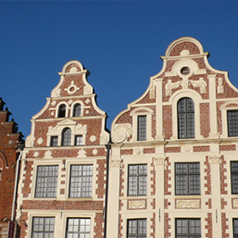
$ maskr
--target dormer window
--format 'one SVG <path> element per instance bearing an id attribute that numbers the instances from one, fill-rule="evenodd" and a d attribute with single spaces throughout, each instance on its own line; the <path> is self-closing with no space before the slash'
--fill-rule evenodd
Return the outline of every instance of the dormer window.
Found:
<path id="1" fill-rule="evenodd" d="M 81 105 L 80 104 L 76 104 L 74 107 L 73 112 L 73 117 L 77 117 L 81 116 Z"/>
<path id="2" fill-rule="evenodd" d="M 67 128 L 63 130 L 62 135 L 62 146 L 70 146 L 71 144 L 71 129 L 69 128 Z"/>
<path id="3" fill-rule="evenodd" d="M 58 117 L 65 117 L 66 115 L 66 106 L 63 104 L 59 106 L 58 113 Z"/>

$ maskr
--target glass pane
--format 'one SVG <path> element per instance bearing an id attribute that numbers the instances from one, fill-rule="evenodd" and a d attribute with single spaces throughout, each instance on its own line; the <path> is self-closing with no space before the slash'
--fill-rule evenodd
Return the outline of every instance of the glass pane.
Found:
<path id="1" fill-rule="evenodd" d="M 138 133 L 137 137 L 138 141 L 145 141 L 146 139 L 146 116 L 138 116 Z"/>
<path id="2" fill-rule="evenodd" d="M 73 115 L 74 117 L 78 117 L 81 116 L 81 106 L 82 105 L 78 104 L 74 106 L 74 111 Z"/>

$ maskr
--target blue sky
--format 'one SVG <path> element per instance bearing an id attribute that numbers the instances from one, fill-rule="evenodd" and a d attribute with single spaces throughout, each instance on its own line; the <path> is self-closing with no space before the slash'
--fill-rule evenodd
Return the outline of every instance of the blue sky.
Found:
<path id="1" fill-rule="evenodd" d="M 0 67 L 1 71 L 0 78 L 0 94 L 19 126 L 20 131 L 26 136 L 30 133 L 30 120 L 44 105 L 52 90 L 57 84 L 59 80 L 58 72 L 60 72 L 65 63 L 71 60 L 79 60 L 91 73 L 88 80 L 95 90 L 99 107 L 109 115 L 107 126 L 110 129 L 113 118 L 128 106 L 126 105 L 135 100 L 145 91 L 149 84 L 149 78 L 159 72 L 163 66 L 160 56 L 165 54 L 165 50 L 172 41 L 180 37 L 189 36 L 196 38 L 201 42 L 205 50 L 210 52 L 209 62 L 216 69 L 229 71 L 230 81 L 238 87 L 238 16 L 237 12 L 238 6 L 238 1 L 139 1 L 129 1 L 0 1 Z"/>

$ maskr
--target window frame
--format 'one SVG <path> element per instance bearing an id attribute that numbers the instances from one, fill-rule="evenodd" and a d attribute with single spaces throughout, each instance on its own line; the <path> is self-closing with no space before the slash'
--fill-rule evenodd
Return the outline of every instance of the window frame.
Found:
<path id="1" fill-rule="evenodd" d="M 91 237 L 91 232 L 92 234 L 91 227 L 91 218 L 87 217 L 67 217 L 66 224 L 65 237 L 68 238 L 69 230 L 69 220 L 73 219 L 74 220 L 78 220 L 78 225 L 79 223 L 78 227 L 77 232 L 72 232 L 69 234 L 73 234 L 77 233 L 79 235 L 86 234 L 88 235 L 84 237 Z M 81 232 L 81 225 L 80 227 L 81 223 L 80 225 L 81 220 L 89 220 L 89 225 L 86 227 L 89 227 L 89 233 L 88 231 L 84 232 Z"/>
<path id="2" fill-rule="evenodd" d="M 178 139 L 194 139 L 195 137 L 195 105 L 193 99 L 192 99 L 189 97 L 183 97 L 179 99 L 177 103 L 177 121 Z M 179 108 L 179 104 L 183 102 L 184 100 L 184 111 L 180 111 Z M 189 102 L 192 102 L 193 109 L 191 110 L 188 109 L 189 105 L 188 106 Z M 191 125 L 190 124 L 189 122 L 190 118 L 188 118 L 192 115 L 193 118 L 192 119 Z M 180 128 L 180 124 L 183 123 L 184 123 L 184 129 Z M 191 132 L 192 130 L 192 134 L 191 135 L 189 134 L 190 132 L 189 128 L 190 126 L 192 127 Z M 181 122 L 182 118 L 181 120 L 180 116 L 184 116 L 183 120 L 185 121 Z M 180 135 L 184 133 L 184 137 Z"/>
<path id="3" fill-rule="evenodd" d="M 237 164 L 237 169 L 238 167 L 238 161 L 230 161 L 230 172 L 231 188 L 231 194 L 238 194 L 238 170 L 237 171 L 233 171 L 234 167 L 232 167 L 232 165 Z M 235 181 L 237 181 L 237 187 L 236 189 L 237 191 L 233 191 L 235 190 L 234 186 L 235 188 Z M 236 175 L 237 177 L 237 179 L 232 178 Z"/>
<path id="4" fill-rule="evenodd" d="M 51 136 L 50 139 L 50 146 L 53 147 L 59 146 L 58 145 L 58 138 L 59 140 L 58 136 Z M 55 144 L 54 138 L 55 139 L 57 139 Z"/>
<path id="5" fill-rule="evenodd" d="M 175 238 L 180 238 L 180 237 L 184 238 L 195 237 L 201 238 L 202 237 L 201 230 L 202 226 L 201 225 L 201 219 L 199 218 L 176 218 L 175 221 Z M 196 233 L 190 233 L 191 228 L 190 225 L 190 223 L 193 221 L 199 221 L 199 224 L 200 234 Z M 178 233 L 178 223 L 176 222 L 181 221 L 183 220 L 183 221 L 187 221 L 187 226 L 186 228 L 187 232 L 185 233 Z"/>
<path id="6" fill-rule="evenodd" d="M 233 234 L 233 238 L 238 238 L 238 218 L 233 218 L 232 220 Z M 237 226 L 235 226 L 235 222 L 237 222 Z M 237 229 L 237 233 L 236 231 Z"/>
<path id="7" fill-rule="evenodd" d="M 71 145 L 72 141 L 72 132 L 71 128 L 67 127 L 62 130 L 61 142 L 61 146 L 71 146 L 72 144 Z M 67 132 L 71 132 L 69 133 L 67 135 Z"/>
<path id="8" fill-rule="evenodd" d="M 237 114 L 236 117 L 238 118 L 238 110 L 234 109 L 232 110 L 227 110 L 226 115 L 227 113 L 227 133 L 228 137 L 238 137 L 238 121 L 234 119 L 232 121 L 230 117 L 232 116 L 229 114 L 234 113 L 236 113 Z M 235 128 L 235 131 L 232 131 L 232 128 Z"/>
<path id="9" fill-rule="evenodd" d="M 35 185 L 34 198 L 57 198 L 58 182 L 59 170 L 59 166 L 57 165 L 37 165 L 36 168 L 36 174 Z M 57 168 L 57 175 L 53 176 L 39 176 L 39 168 L 43 168 L 44 167 L 49 169 L 51 167 Z M 52 192 L 48 190 L 53 187 L 49 187 L 50 184 L 53 184 L 49 182 L 50 178 L 54 178 L 57 180 L 54 182 L 55 186 L 54 187 L 55 191 L 53 196 L 49 196 L 49 193 Z M 38 178 L 45 178 L 46 180 L 45 185 L 46 183 L 46 187 L 39 187 L 40 182 L 39 184 L 38 180 L 41 180 Z M 45 191 L 46 195 L 45 196 L 41 195 L 37 195 L 40 193 L 43 193 L 42 190 L 37 190 L 41 188 L 45 188 L 46 192 Z M 48 172 L 47 170 L 47 175 L 49 172 L 49 170 Z"/>
<path id="10" fill-rule="evenodd" d="M 147 164 L 128 164 L 128 168 L 127 185 L 127 195 L 131 197 L 134 196 L 147 196 L 148 182 L 148 174 L 147 170 L 148 168 Z M 132 194 L 130 188 L 131 188 L 130 183 L 130 178 L 133 178 L 131 177 L 136 178 L 135 184 L 136 182 L 136 194 Z M 140 193 L 141 184 L 142 186 L 144 182 L 144 181 L 140 181 L 140 178 L 145 178 L 145 183 L 146 187 L 147 188 L 141 190 L 145 192 L 144 193 Z M 130 167 L 133 167 L 131 166 L 136 166 L 136 174 L 130 175 Z M 140 166 L 145 166 L 145 168 L 146 174 L 140 174 L 139 170 Z M 142 187 L 143 189 L 143 186 Z"/>
<path id="11" fill-rule="evenodd" d="M 82 105 L 79 103 L 75 103 L 73 106 L 73 112 L 72 116 L 75 117 L 81 117 L 82 115 Z M 76 115 L 78 105 L 80 107 L 79 114 L 80 115 Z"/>
<path id="12" fill-rule="evenodd" d="M 127 222 L 127 238 L 144 238 L 142 237 L 146 238 L 147 236 L 147 219 L 143 218 L 138 218 L 140 219 L 128 219 Z M 136 230 L 136 233 L 129 233 L 130 229 L 130 227 L 129 223 L 134 221 L 135 223 L 136 221 L 136 227 L 133 228 Z M 145 229 L 145 232 L 141 233 L 139 233 L 140 229 Z M 140 225 L 140 222 L 144 222 L 142 224 L 146 226 L 142 227 L 144 226 L 141 227 L 138 225 Z"/>
<path id="13" fill-rule="evenodd" d="M 77 146 L 82 146 L 83 144 L 83 135 L 75 135 L 74 138 L 74 145 Z M 79 145 L 77 142 L 78 142 L 77 138 L 81 138 L 80 141 Z"/>
<path id="14" fill-rule="evenodd" d="M 43 216 L 45 217 L 38 216 L 34 216 L 33 218 L 32 216 L 32 222 L 31 237 L 32 238 L 34 237 L 34 233 L 39 234 L 39 233 L 43 233 L 43 238 L 45 238 L 45 235 L 48 238 L 49 236 L 47 235 L 52 234 L 54 235 L 51 237 L 54 237 L 55 231 L 55 219 L 56 221 L 55 217 L 51 216 L 47 217 Z M 37 219 L 43 219 L 43 230 L 41 231 L 35 231 L 35 229 L 34 229 L 37 224 L 36 224 L 33 222 Z M 45 227 L 47 224 L 45 224 L 46 220 L 47 219 L 53 219 L 53 223 L 54 229 L 53 231 L 47 231 L 46 232 Z M 52 225 L 50 222 L 50 226 Z M 40 224 L 39 222 L 38 224 Z"/>
<path id="15" fill-rule="evenodd" d="M 137 141 L 146 141 L 147 139 L 147 116 L 145 115 L 138 115 L 137 120 Z"/>
<path id="16" fill-rule="evenodd" d="M 174 172 L 175 180 L 175 195 L 178 196 L 186 196 L 201 195 L 201 175 L 200 162 L 177 162 L 174 164 L 174 168 L 175 174 Z M 198 177 L 199 179 L 199 188 L 196 193 L 191 192 L 191 186 L 190 179 L 193 175 L 193 177 Z M 185 181 L 186 182 L 185 187 L 185 191 L 184 193 L 178 192 L 178 186 L 177 177 L 181 177 L 186 178 Z M 182 165 L 182 164 L 186 165 L 186 173 L 179 173 L 178 174 L 176 165 Z M 198 165 L 199 173 L 193 172 L 195 173 L 190 172 L 190 165 L 193 165 L 191 164 L 196 164 Z M 181 188 L 180 190 L 182 190 Z"/>
<path id="17" fill-rule="evenodd" d="M 71 164 L 70 167 L 69 182 L 68 197 L 71 198 L 92 198 L 93 192 L 93 181 L 94 169 L 94 165 L 92 164 Z M 73 196 L 71 195 L 72 183 L 72 178 L 75 178 L 73 177 L 78 178 L 82 178 L 81 180 L 81 184 L 83 185 L 79 186 L 79 182 L 80 183 L 78 180 L 78 184 L 75 182 L 76 185 L 78 185 L 80 192 L 81 195 L 79 196 Z M 72 168 L 75 167 L 81 167 L 81 176 L 72 176 Z M 89 182 L 84 180 L 84 178 L 91 178 L 91 181 L 89 181 L 90 184 L 91 185 L 86 187 L 91 189 L 87 189 L 87 193 L 88 192 L 91 194 L 89 195 L 83 195 L 83 192 L 86 192 L 83 190 L 85 187 L 85 182 L 87 182 L 86 185 Z M 91 167 L 91 175 L 85 176 L 84 175 L 84 170 L 82 170 L 82 168 L 86 167 L 89 166 Z"/>
<path id="18" fill-rule="evenodd" d="M 64 104 L 60 104 L 57 109 L 57 118 L 63 118 L 67 117 L 67 105 L 63 103 Z M 64 114 L 62 111 L 62 107 L 64 107 Z"/>

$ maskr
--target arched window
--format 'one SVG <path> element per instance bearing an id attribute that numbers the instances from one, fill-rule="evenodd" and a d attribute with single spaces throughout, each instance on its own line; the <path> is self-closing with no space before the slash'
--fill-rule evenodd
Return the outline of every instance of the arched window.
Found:
<path id="1" fill-rule="evenodd" d="M 62 146 L 70 146 L 71 144 L 71 129 L 69 128 L 65 128 L 62 133 Z"/>
<path id="2" fill-rule="evenodd" d="M 177 105 L 178 121 L 178 137 L 179 139 L 194 138 L 195 136 L 194 129 L 195 131 L 194 120 L 194 104 L 192 99 L 188 98 L 183 98 L 179 100 Z"/>
<path id="3" fill-rule="evenodd" d="M 81 116 L 81 105 L 80 104 L 76 104 L 74 107 L 73 112 L 73 117 L 77 117 Z"/>
<path id="4" fill-rule="evenodd" d="M 58 117 L 65 117 L 66 111 L 66 106 L 63 104 L 59 106 L 58 113 Z"/>

